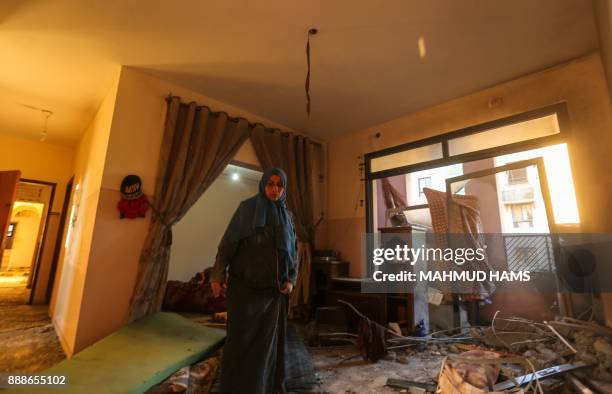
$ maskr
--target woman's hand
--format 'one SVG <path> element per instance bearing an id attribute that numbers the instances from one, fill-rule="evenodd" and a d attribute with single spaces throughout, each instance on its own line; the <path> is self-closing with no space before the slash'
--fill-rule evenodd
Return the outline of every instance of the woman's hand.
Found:
<path id="1" fill-rule="evenodd" d="M 280 290 L 281 293 L 286 295 L 291 293 L 293 289 L 293 283 L 289 281 L 285 281 L 282 288 Z"/>
<path id="2" fill-rule="evenodd" d="M 220 296 L 222 287 L 221 283 L 217 281 L 211 281 L 210 284 L 211 284 L 211 288 L 214 298 L 218 298 Z"/>

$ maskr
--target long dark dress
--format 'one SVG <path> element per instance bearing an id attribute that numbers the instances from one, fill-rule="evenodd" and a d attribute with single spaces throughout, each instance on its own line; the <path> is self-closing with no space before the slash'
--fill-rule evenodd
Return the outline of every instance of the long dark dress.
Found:
<path id="1" fill-rule="evenodd" d="M 219 250 L 214 270 L 219 274 L 225 271 L 225 267 L 229 265 L 229 282 L 227 294 L 228 326 L 221 367 L 221 389 L 222 393 L 243 394 L 274 394 L 284 392 L 283 382 L 284 378 L 286 328 L 288 297 L 278 291 L 285 280 L 295 280 L 296 272 L 292 267 L 284 267 L 284 251 L 277 249 L 275 238 L 275 228 L 270 225 L 257 229 L 253 235 L 240 241 L 238 248 L 234 251 Z"/>

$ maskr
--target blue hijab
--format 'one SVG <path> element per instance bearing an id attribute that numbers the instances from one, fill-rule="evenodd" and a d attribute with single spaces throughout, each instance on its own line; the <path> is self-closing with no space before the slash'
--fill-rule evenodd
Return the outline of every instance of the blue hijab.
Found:
<path id="1" fill-rule="evenodd" d="M 264 173 L 260 181 L 258 194 L 241 202 L 230 222 L 218 248 L 227 248 L 233 251 L 237 246 L 239 241 L 252 235 L 258 227 L 263 227 L 270 224 L 275 227 L 276 240 L 277 248 L 287 252 L 288 264 L 294 265 L 297 258 L 296 239 L 292 218 L 286 206 L 287 180 L 285 172 L 279 168 L 272 168 Z M 284 188 L 280 198 L 276 201 L 269 200 L 265 193 L 265 188 L 272 175 L 278 175 Z"/>

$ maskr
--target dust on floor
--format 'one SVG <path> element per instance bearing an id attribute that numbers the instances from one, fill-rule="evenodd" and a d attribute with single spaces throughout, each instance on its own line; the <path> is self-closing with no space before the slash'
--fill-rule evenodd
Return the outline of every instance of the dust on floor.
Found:
<path id="1" fill-rule="evenodd" d="M 410 351 L 403 350 L 391 351 L 385 358 L 374 363 L 364 361 L 353 345 L 337 347 L 310 347 L 309 350 L 320 381 L 320 391 L 326 393 L 357 393 L 361 394 L 376 393 L 407 393 L 407 390 L 397 389 L 386 386 L 386 382 L 390 378 L 426 383 L 432 383 L 439 373 L 445 355 L 436 350 Z"/>
<path id="2" fill-rule="evenodd" d="M 13 287 L 11 288 L 0 288 L 0 372 L 34 372 L 43 370 L 65 359 L 65 355 L 47 312 L 48 306 L 41 306 L 27 305 L 29 291 L 24 287 Z"/>

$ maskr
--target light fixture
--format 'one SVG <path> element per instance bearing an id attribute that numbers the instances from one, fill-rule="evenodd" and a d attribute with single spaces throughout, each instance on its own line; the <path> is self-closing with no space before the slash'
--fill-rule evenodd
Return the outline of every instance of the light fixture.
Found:
<path id="1" fill-rule="evenodd" d="M 234 172 L 231 176 L 231 178 L 233 181 L 237 181 L 241 178 L 240 177 L 238 172 Z"/>

